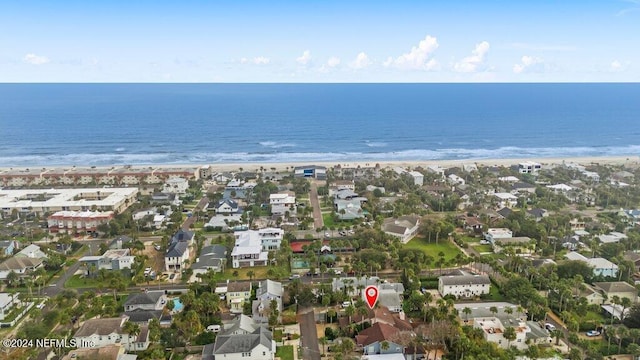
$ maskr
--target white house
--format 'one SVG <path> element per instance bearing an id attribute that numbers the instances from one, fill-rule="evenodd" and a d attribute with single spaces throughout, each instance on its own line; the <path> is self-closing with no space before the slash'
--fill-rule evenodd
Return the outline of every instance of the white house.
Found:
<path id="1" fill-rule="evenodd" d="M 493 244 L 495 240 L 502 239 L 511 238 L 513 237 L 513 233 L 510 229 L 504 228 L 489 228 L 485 234 L 484 232 L 484 237 L 485 239 Z"/>
<path id="2" fill-rule="evenodd" d="M 487 275 L 459 275 L 457 276 L 440 276 L 438 282 L 438 290 L 441 296 L 452 295 L 458 298 L 469 298 L 489 294 L 491 282 Z"/>
<path id="3" fill-rule="evenodd" d="M 277 250 L 279 249 L 284 236 L 284 230 L 277 228 L 265 228 L 258 230 L 251 230 L 234 232 L 234 236 L 236 240 L 236 244 L 245 242 L 252 243 L 259 242 L 263 250 L 267 251 L 272 250 Z"/>
<path id="4" fill-rule="evenodd" d="M 258 283 L 258 287 L 256 290 L 256 300 L 253 301 L 252 308 L 253 317 L 255 321 L 260 322 L 267 323 L 269 316 L 271 303 L 274 299 L 276 302 L 278 311 L 281 313 L 283 308 L 282 305 L 283 288 L 281 283 L 270 280 L 265 280 Z"/>
<path id="5" fill-rule="evenodd" d="M 599 235 L 598 238 L 600 242 L 604 244 L 607 243 L 618 243 L 620 240 L 627 239 L 627 237 L 625 234 L 618 232 L 610 232 L 609 234 L 605 235 Z"/>
<path id="6" fill-rule="evenodd" d="M 268 251 L 278 249 L 284 232 L 280 229 L 270 228 L 254 231 L 251 230 L 233 233 L 236 238 L 234 247 L 231 254 L 232 258 L 232 268 L 259 266 L 267 265 L 268 259 Z"/>
<path id="7" fill-rule="evenodd" d="M 408 174 L 413 178 L 414 184 L 415 185 L 422 186 L 424 182 L 424 175 L 421 173 L 416 171 L 412 171 Z"/>
<path id="8" fill-rule="evenodd" d="M 502 208 L 506 207 L 509 208 L 516 207 L 517 205 L 518 197 L 510 193 L 493 193 L 494 197 L 497 198 L 498 203 L 498 207 Z"/>
<path id="9" fill-rule="evenodd" d="M 518 168 L 519 173 L 531 173 L 529 174 L 537 173 L 541 168 L 541 164 L 534 162 L 522 162 L 524 163 L 519 163 Z"/>
<path id="10" fill-rule="evenodd" d="M 459 176 L 454 174 L 450 174 L 448 177 L 448 182 L 455 185 L 465 185 L 466 183 L 465 179 Z"/>
<path id="11" fill-rule="evenodd" d="M 74 336 L 74 339 L 78 345 L 78 348 L 93 347 L 97 348 L 115 344 L 122 344 L 127 351 L 144 351 L 150 346 L 148 325 L 141 325 L 139 334 L 134 336 L 124 332 L 123 328 L 125 323 L 128 319 L 128 316 L 114 318 L 107 318 L 91 319 L 84 322 Z"/>
<path id="12" fill-rule="evenodd" d="M 0 280 L 5 280 L 9 274 L 9 273 L 14 272 L 19 275 L 26 274 L 38 268 L 42 265 L 44 258 L 15 257 L 15 256 L 0 263 Z"/>
<path id="13" fill-rule="evenodd" d="M 4 293 L 0 293 L 0 320 L 4 320 L 6 316 L 10 313 L 14 306 L 20 302 L 17 294 Z"/>
<path id="14" fill-rule="evenodd" d="M 527 332 L 531 331 L 528 327 L 526 322 L 522 321 L 516 323 L 509 326 L 505 326 L 500 318 L 494 317 L 493 318 L 475 319 L 473 326 L 475 328 L 481 329 L 485 340 L 496 344 L 500 347 L 504 349 L 511 347 L 515 347 L 521 350 L 527 349 L 528 347 L 526 342 L 527 336 Z M 504 336 L 504 332 L 507 327 L 511 327 L 515 330 L 516 338 L 511 341 L 507 340 Z"/>
<path id="15" fill-rule="evenodd" d="M 188 180 L 180 177 L 170 177 L 165 183 L 163 187 L 163 193 L 172 194 L 186 194 L 188 187 L 189 189 L 189 184 Z"/>
<path id="16" fill-rule="evenodd" d="M 239 207 L 237 202 L 231 199 L 224 199 L 219 201 L 215 207 L 215 210 L 216 214 L 235 214 L 239 212 Z"/>
<path id="17" fill-rule="evenodd" d="M 16 254 L 15 253 L 15 257 L 25 257 L 34 259 L 38 259 L 45 258 L 47 257 L 45 253 L 40 249 L 40 247 L 34 244 L 30 244 Z"/>
<path id="18" fill-rule="evenodd" d="M 420 217 L 413 215 L 407 216 L 402 216 L 396 219 L 394 218 L 385 219 L 381 229 L 387 234 L 400 238 L 402 243 L 406 243 L 410 241 L 417 233 L 419 228 L 420 222 Z"/>
<path id="19" fill-rule="evenodd" d="M 201 358 L 205 359 L 244 360 L 248 359 L 255 360 L 273 360 L 276 352 L 276 344 L 272 337 L 272 333 L 264 327 L 258 327 L 252 333 L 236 335 L 226 334 L 219 334 L 216 336 L 215 343 L 205 346 Z"/>
<path id="20" fill-rule="evenodd" d="M 165 271 L 178 270 L 184 268 L 184 263 L 188 260 L 190 255 L 189 251 L 189 247 L 193 242 L 195 234 L 190 231 L 179 230 L 172 238 L 167 249 L 165 256 Z"/>
<path id="21" fill-rule="evenodd" d="M 285 215 L 286 211 L 293 215 L 296 211 L 296 201 L 295 194 L 288 192 L 281 193 L 271 194 L 269 200 L 270 200 L 271 212 L 274 215 Z"/>

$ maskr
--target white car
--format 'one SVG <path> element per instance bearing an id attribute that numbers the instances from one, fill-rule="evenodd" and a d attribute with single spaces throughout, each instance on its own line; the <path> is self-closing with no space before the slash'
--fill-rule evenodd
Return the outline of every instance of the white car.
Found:
<path id="1" fill-rule="evenodd" d="M 554 331 L 556 328 L 553 324 L 549 323 L 545 323 L 545 325 L 544 326 L 546 330 L 550 331 Z"/>
<path id="2" fill-rule="evenodd" d="M 352 303 L 350 301 L 347 301 L 343 302 L 341 306 L 344 308 L 345 308 L 349 307 Z"/>

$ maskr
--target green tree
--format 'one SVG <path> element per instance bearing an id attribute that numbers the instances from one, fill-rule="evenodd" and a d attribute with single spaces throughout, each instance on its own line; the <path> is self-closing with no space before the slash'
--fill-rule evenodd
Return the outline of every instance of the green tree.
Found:
<path id="1" fill-rule="evenodd" d="M 506 327 L 503 334 L 504 337 L 508 342 L 507 346 L 509 349 L 511 341 L 515 340 L 516 338 L 516 332 L 514 328 L 510 326 L 508 327 Z"/>

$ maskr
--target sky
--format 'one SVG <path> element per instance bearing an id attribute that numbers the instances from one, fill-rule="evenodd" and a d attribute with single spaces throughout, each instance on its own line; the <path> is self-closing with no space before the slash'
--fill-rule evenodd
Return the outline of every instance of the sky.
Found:
<path id="1" fill-rule="evenodd" d="M 636 82 L 640 81 L 640 0 L 435 1 L 375 0 L 362 1 L 332 0 L 214 1 L 194 0 L 172 1 L 119 0 L 99 1 L 0 1 L 0 82 Z"/>

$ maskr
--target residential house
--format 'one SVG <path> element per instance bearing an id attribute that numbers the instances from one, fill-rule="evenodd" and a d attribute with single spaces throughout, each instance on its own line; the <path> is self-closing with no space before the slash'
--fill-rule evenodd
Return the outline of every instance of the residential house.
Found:
<path id="1" fill-rule="evenodd" d="M 251 237 L 248 237 L 237 240 L 231 254 L 232 262 L 232 268 L 250 267 L 257 266 L 265 266 L 268 262 L 268 251 L 263 250 L 261 242 L 257 238 Z"/>
<path id="2" fill-rule="evenodd" d="M 382 230 L 387 234 L 399 238 L 401 242 L 406 244 L 408 242 L 418 233 L 420 222 L 420 218 L 416 215 L 410 215 L 406 216 L 402 216 L 398 218 L 393 218 L 385 219 L 382 226 Z"/>
<path id="3" fill-rule="evenodd" d="M 504 177 L 499 177 L 498 180 L 503 182 L 514 183 L 519 182 L 520 180 L 520 179 L 514 176 L 506 176 Z"/>
<path id="4" fill-rule="evenodd" d="M 638 299 L 638 291 L 635 287 L 631 285 L 626 282 L 618 281 L 612 282 L 594 282 L 593 287 L 600 291 L 605 295 L 606 300 L 603 304 L 611 304 L 616 295 L 619 299 L 625 298 L 630 299 L 632 303 L 636 303 Z"/>
<path id="5" fill-rule="evenodd" d="M 172 315 L 168 312 L 163 311 L 165 310 L 150 310 L 136 309 L 131 311 L 125 311 L 124 315 L 129 317 L 129 321 L 140 324 L 147 324 L 154 319 L 158 320 L 161 326 L 169 326 L 172 321 Z"/>
<path id="6" fill-rule="evenodd" d="M 135 257 L 130 255 L 130 249 L 114 249 L 112 250 L 107 250 L 102 256 L 84 256 L 77 261 L 81 262 L 85 271 L 85 275 L 90 276 L 96 273 L 100 270 L 114 270 L 131 269 L 135 259 Z"/>
<path id="7" fill-rule="evenodd" d="M 252 306 L 253 319 L 257 322 L 268 323 L 270 311 L 271 303 L 274 299 L 276 302 L 279 315 L 283 310 L 282 303 L 283 289 L 281 283 L 270 280 L 265 280 L 258 283 L 258 287 L 256 290 L 256 300 L 253 301 Z"/>
<path id="8" fill-rule="evenodd" d="M 453 295 L 457 298 L 468 298 L 477 297 L 485 294 L 489 294 L 490 290 L 491 282 L 487 275 L 461 275 L 457 276 L 440 276 L 438 280 L 438 290 L 441 296 Z"/>
<path id="9" fill-rule="evenodd" d="M 0 293 L 0 320 L 4 320 L 6 316 L 10 314 L 15 305 L 20 303 L 19 297 L 18 299 L 18 294 L 4 293 Z"/>
<path id="10" fill-rule="evenodd" d="M 227 303 L 232 313 L 242 313 L 243 311 L 244 303 L 250 300 L 252 287 L 250 282 L 231 282 L 227 284 L 227 291 L 226 295 Z"/>
<path id="11" fill-rule="evenodd" d="M 168 194 L 186 194 L 188 187 L 189 189 L 189 184 L 188 180 L 183 178 L 177 177 L 170 177 L 165 183 L 162 192 Z"/>
<path id="12" fill-rule="evenodd" d="M 531 217 L 532 218 L 537 222 L 541 221 L 541 220 L 549 215 L 547 210 L 539 208 L 535 208 L 533 209 L 527 210 L 527 216 Z"/>
<path id="13" fill-rule="evenodd" d="M 11 256 L 14 252 L 17 247 L 17 242 L 13 240 L 2 240 L 4 241 L 0 241 L 0 255 L 7 256 Z"/>
<path id="14" fill-rule="evenodd" d="M 559 194 L 565 194 L 574 189 L 570 186 L 565 184 L 555 184 L 553 185 L 547 185 L 546 187 L 554 192 L 554 193 Z"/>
<path id="15" fill-rule="evenodd" d="M 445 169 L 438 165 L 430 165 L 426 167 L 426 171 L 431 173 L 439 175 L 443 178 L 445 177 Z"/>
<path id="16" fill-rule="evenodd" d="M 251 230 L 234 232 L 234 236 L 236 240 L 236 246 L 240 243 L 259 243 L 262 249 L 266 251 L 277 250 L 279 249 L 284 236 L 284 230 L 277 228 L 265 228 L 258 230 Z"/>
<path id="17" fill-rule="evenodd" d="M 370 285 L 377 285 L 380 291 L 382 285 L 387 289 L 393 289 L 398 293 L 404 293 L 404 287 L 402 283 L 383 283 L 378 277 L 372 276 L 371 277 L 363 276 L 361 277 L 348 277 L 332 278 L 332 290 L 335 292 L 342 291 L 349 296 L 356 296 L 361 295 L 361 289 L 363 289 Z"/>
<path id="18" fill-rule="evenodd" d="M 223 328 L 220 334 L 223 335 L 236 335 L 251 334 L 257 329 L 261 327 L 266 327 L 266 324 L 259 323 L 249 316 L 243 314 L 239 314 L 229 321 L 223 321 Z"/>
<path id="19" fill-rule="evenodd" d="M 334 209 L 337 217 L 341 220 L 352 220 L 362 218 L 364 218 L 365 214 L 361 207 L 363 200 L 358 197 L 357 198 L 347 199 L 340 199 L 336 198 L 334 201 Z"/>
<path id="20" fill-rule="evenodd" d="M 132 238 L 124 235 L 122 235 L 113 239 L 109 245 L 109 249 L 122 249 L 127 248 L 127 244 L 131 243 L 133 240 Z"/>
<path id="21" fill-rule="evenodd" d="M 449 174 L 447 178 L 447 180 L 450 184 L 457 185 L 465 185 L 466 183 L 465 179 L 455 174 Z"/>
<path id="22" fill-rule="evenodd" d="M 370 327 L 360 331 L 356 337 L 356 343 L 363 351 L 363 355 L 386 354 L 402 354 L 404 351 L 404 346 L 396 342 L 395 338 L 400 331 L 400 329 L 388 324 L 377 322 Z M 383 346 L 381 343 L 387 343 Z"/>
<path id="23" fill-rule="evenodd" d="M 217 334 L 214 344 L 206 345 L 203 349 L 202 356 L 202 360 L 212 360 L 216 359 L 235 360 L 242 360 L 246 359 L 259 360 L 273 360 L 276 352 L 276 344 L 270 331 L 264 327 L 258 327 L 252 333 L 236 335 L 228 334 Z"/>
<path id="24" fill-rule="evenodd" d="M 484 238 L 488 241 L 492 243 L 493 243 L 497 240 L 501 239 L 512 238 L 513 234 L 511 230 L 506 228 L 489 228 L 485 234 L 484 232 Z"/>
<path id="25" fill-rule="evenodd" d="M 517 206 L 518 198 L 518 197 L 510 193 L 509 193 L 497 192 L 499 193 L 494 193 L 493 195 L 497 200 L 497 204 L 498 208 L 503 208 L 505 207 L 512 208 Z"/>
<path id="26" fill-rule="evenodd" d="M 584 283 L 583 288 L 579 290 L 579 294 L 576 295 L 576 297 L 584 297 L 589 305 L 601 305 L 604 303 L 605 299 L 600 290 L 588 284 Z"/>
<path id="27" fill-rule="evenodd" d="M 465 230 L 473 232 L 478 234 L 482 232 L 483 223 L 476 217 L 463 216 L 462 219 L 463 226 Z"/>
<path id="28" fill-rule="evenodd" d="M 153 208 L 144 209 L 136 212 L 132 214 L 132 217 L 134 221 L 138 221 L 142 220 L 147 216 L 151 217 L 157 214 L 157 208 L 155 207 L 151 207 Z"/>
<path id="29" fill-rule="evenodd" d="M 514 212 L 511 208 L 505 207 L 503 207 L 503 208 L 497 211 L 497 213 L 500 217 L 505 219 L 509 218 L 510 215 L 514 213 Z"/>
<path id="30" fill-rule="evenodd" d="M 347 327 L 351 324 L 363 324 L 365 321 L 372 325 L 378 323 L 382 323 L 393 326 L 403 331 L 413 331 L 413 326 L 409 321 L 405 320 L 404 313 L 400 312 L 401 313 L 392 312 L 384 306 L 378 305 L 377 307 L 368 310 L 368 313 L 364 315 L 360 314 L 354 314 L 350 319 L 347 317 L 339 317 L 338 321 L 341 328 Z"/>
<path id="31" fill-rule="evenodd" d="M 140 331 L 138 335 L 125 334 L 124 325 L 128 318 L 127 316 L 113 318 L 105 318 L 91 319 L 84 322 L 73 337 L 79 348 L 93 347 L 96 348 L 117 344 L 122 344 L 127 351 L 143 351 L 147 349 L 150 343 L 148 325 L 140 325 Z"/>
<path id="32" fill-rule="evenodd" d="M 634 263 L 635 271 L 638 272 L 640 271 L 640 253 L 633 251 L 628 251 L 624 253 L 624 259 L 626 260 Z"/>
<path id="33" fill-rule="evenodd" d="M 217 214 L 219 215 L 212 216 L 210 220 L 203 227 L 208 228 L 218 229 L 221 231 L 242 231 L 248 229 L 248 225 L 245 218 L 244 222 L 241 214 L 235 214 L 223 215 Z"/>
<path id="34" fill-rule="evenodd" d="M 515 195 L 516 194 L 522 194 L 526 193 L 530 194 L 534 194 L 536 190 L 536 186 L 535 185 L 523 182 L 517 182 L 512 185 L 511 189 L 511 193 Z"/>
<path id="35" fill-rule="evenodd" d="M 384 187 L 382 187 L 371 185 L 367 185 L 365 189 L 367 190 L 365 191 L 373 192 L 376 190 L 378 190 L 381 194 L 385 194 L 386 190 Z"/>
<path id="36" fill-rule="evenodd" d="M 24 248 L 14 255 L 14 257 L 21 258 L 25 258 L 40 259 L 45 258 L 48 256 L 40 249 L 39 245 L 31 244 Z"/>
<path id="37" fill-rule="evenodd" d="M 283 192 L 281 193 L 271 194 L 269 198 L 269 202 L 271 209 L 272 215 L 284 216 L 287 212 L 292 215 L 296 213 L 296 198 L 294 192 Z"/>
<path id="38" fill-rule="evenodd" d="M 621 241 L 619 240 L 627 239 L 626 235 L 619 232 L 610 232 L 609 234 L 605 235 L 599 235 L 598 238 L 600 242 L 604 244 L 609 243 L 617 243 Z"/>
<path id="39" fill-rule="evenodd" d="M 421 173 L 417 171 L 411 171 L 407 174 L 413 179 L 414 185 L 421 186 L 423 185 L 424 181 L 424 175 Z"/>
<path id="40" fill-rule="evenodd" d="M 378 285 L 378 304 L 386 308 L 390 311 L 394 313 L 399 313 L 403 311 L 402 305 L 403 293 L 398 291 L 399 287 L 395 284 L 383 283 Z M 401 288 L 404 290 L 404 287 Z"/>
<path id="41" fill-rule="evenodd" d="M 568 252 L 565 256 L 568 260 L 584 262 L 592 268 L 594 276 L 616 277 L 618 273 L 618 266 L 606 259 L 602 258 L 588 258 L 576 252 Z"/>
<path id="42" fill-rule="evenodd" d="M 29 273 L 34 270 L 42 266 L 44 258 L 40 258 L 18 257 L 14 256 L 3 261 L 0 265 L 0 280 L 6 280 L 9 273 L 14 272 L 19 275 L 22 276 Z"/>
<path id="43" fill-rule="evenodd" d="M 333 192 L 343 190 L 348 190 L 355 191 L 355 184 L 353 180 L 333 180 L 329 189 L 329 196 L 333 195 Z"/>
<path id="44" fill-rule="evenodd" d="M 584 231 L 586 226 L 586 223 L 576 218 L 572 219 L 571 219 L 569 223 L 571 231 Z"/>
<path id="45" fill-rule="evenodd" d="M 162 310 L 167 302 L 167 297 L 164 290 L 151 290 L 143 292 L 130 294 L 125 301 L 124 306 L 125 311 L 133 311 L 138 309 L 145 310 Z"/>
<path id="46" fill-rule="evenodd" d="M 214 207 L 216 214 L 235 214 L 239 213 L 240 209 L 238 203 L 235 201 L 231 199 L 223 199 L 219 201 L 218 202 Z"/>
<path id="47" fill-rule="evenodd" d="M 195 234 L 190 231 L 185 231 L 181 229 L 171 239 L 166 253 L 164 257 L 165 261 L 165 271 L 170 271 L 172 270 L 177 271 L 183 269 L 185 263 L 189 258 L 190 255 L 189 250 L 189 246 L 192 245 Z"/>
<path id="48" fill-rule="evenodd" d="M 227 250 L 225 246 L 217 244 L 203 247 L 200 256 L 196 260 L 196 261 L 191 267 L 194 275 L 207 273 L 210 269 L 214 272 L 220 272 L 224 270 L 227 258 Z"/>

